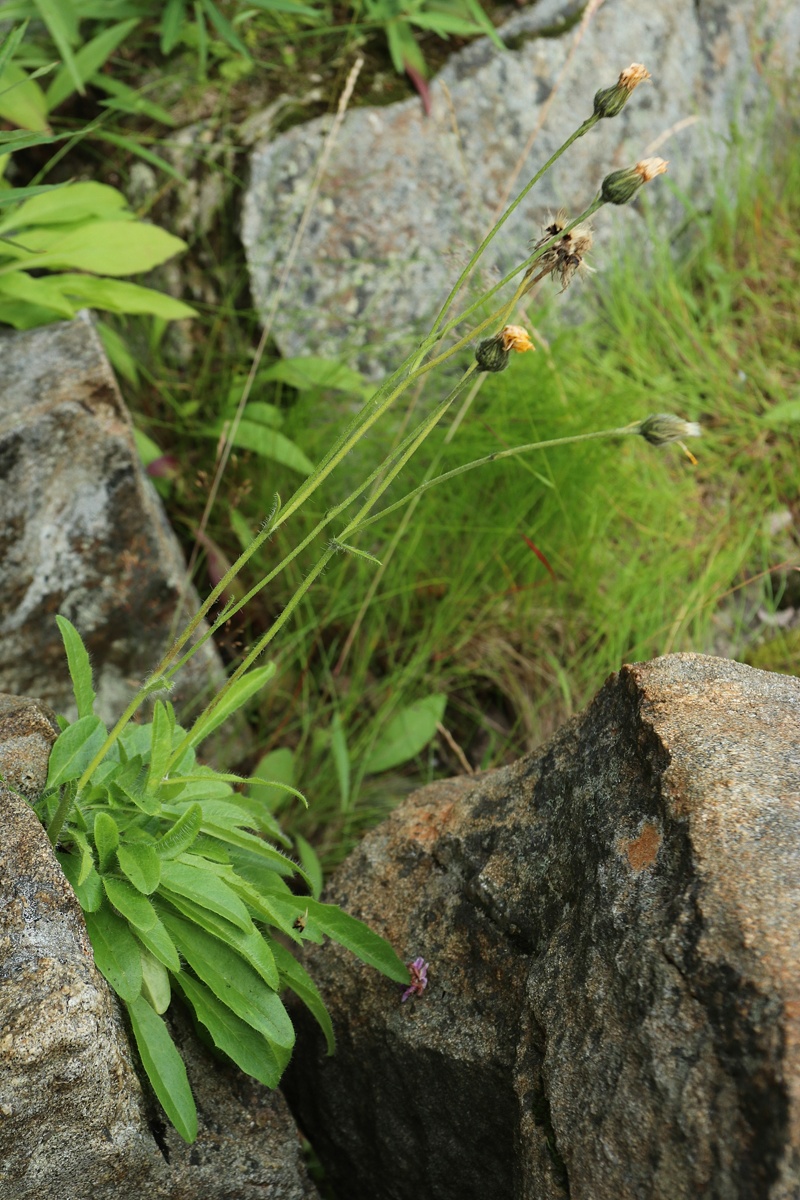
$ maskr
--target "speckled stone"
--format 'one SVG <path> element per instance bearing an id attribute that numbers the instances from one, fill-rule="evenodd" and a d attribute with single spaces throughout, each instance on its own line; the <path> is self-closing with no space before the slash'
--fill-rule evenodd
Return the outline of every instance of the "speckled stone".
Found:
<path id="1" fill-rule="evenodd" d="M 338 135 L 272 327 L 283 354 L 344 356 L 373 377 L 396 367 L 431 321 L 476 246 L 493 223 L 497 206 L 570 50 L 576 31 L 570 20 L 584 8 L 572 0 L 542 0 L 510 20 L 499 33 L 513 49 L 502 52 L 484 38 L 455 53 L 431 85 L 432 114 L 426 118 L 418 98 L 388 106 L 351 108 Z M 673 185 L 702 211 L 719 185 L 733 123 L 755 123 L 773 84 L 776 88 L 800 63 L 800 8 L 791 0 L 737 0 L 724 4 L 700 0 L 605 0 L 585 33 L 515 187 L 513 196 L 591 111 L 595 90 L 614 84 L 620 71 L 632 62 L 645 63 L 654 82 L 638 89 L 618 118 L 603 121 L 574 145 L 513 215 L 484 258 L 479 280 L 487 288 L 526 256 L 546 214 L 564 205 L 575 216 L 593 199 L 605 174 L 656 153 L 669 160 L 671 185 L 660 179 L 648 188 L 661 227 L 675 227 L 687 218 Z M 331 117 L 322 117 L 259 144 L 254 151 L 241 225 L 254 299 L 262 316 L 267 312 L 312 183 Z M 637 204 L 621 210 L 604 209 L 596 218 L 597 250 L 592 261 L 601 271 L 621 243 L 634 241 L 641 254 L 648 235 Z M 592 295 L 595 282 L 574 286 L 557 303 L 558 307 Z"/>
<path id="2" fill-rule="evenodd" d="M 479 778 L 435 784 L 416 793 L 364 840 L 335 876 L 325 894 L 384 933 L 407 962 L 420 955 L 429 963 L 427 991 L 401 1004 L 400 988 L 362 967 L 337 946 L 309 947 L 306 960 L 332 1013 L 339 1053 L 330 1059 L 304 1019 L 289 1080 L 289 1100 L 334 1182 L 350 1200 L 477 1200 L 488 1196 L 521 1200 L 797 1200 L 800 1181 L 800 680 L 705 656 L 679 654 L 624 668 L 547 746 L 512 766 Z"/>
<path id="3" fill-rule="evenodd" d="M 166 648 L 185 569 L 182 553 L 155 491 L 141 467 L 133 439 L 132 424 L 97 333 L 87 316 L 22 333 L 0 333 L 0 691 L 40 696 L 60 711 L 74 716 L 72 693 L 62 641 L 54 617 L 58 612 L 69 618 L 82 634 L 93 660 L 98 715 L 115 720 Z M 218 653 L 208 642 L 189 664 L 173 696 L 177 702 L 206 693 L 210 685 L 223 677 Z M 188 604 L 197 605 L 196 593 L 190 590 Z"/>

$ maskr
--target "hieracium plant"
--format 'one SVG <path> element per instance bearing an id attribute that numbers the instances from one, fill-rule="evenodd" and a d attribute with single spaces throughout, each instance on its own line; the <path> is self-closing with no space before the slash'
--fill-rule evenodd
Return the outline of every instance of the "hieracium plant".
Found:
<path id="1" fill-rule="evenodd" d="M 394 950 L 361 922 L 319 899 L 320 873 L 311 849 L 298 838 L 299 862 L 268 808 L 248 797 L 241 778 L 205 766 L 196 755 L 204 740 L 269 681 L 276 666 L 255 664 L 333 558 L 341 552 L 373 557 L 353 542 L 367 526 L 442 481 L 483 464 L 548 445 L 636 433 L 655 446 L 700 433 L 696 426 L 670 414 L 657 414 L 618 428 L 512 448 L 466 464 L 431 479 L 398 501 L 375 511 L 382 496 L 475 373 L 503 371 L 513 355 L 533 348 L 526 330 L 509 321 L 519 300 L 539 280 L 549 275 L 564 288 L 583 269 L 592 238 L 589 220 L 603 205 L 627 203 L 642 185 L 667 169 L 662 159 L 648 159 L 607 176 L 587 209 L 571 221 L 561 212 L 507 277 L 453 318 L 449 312 L 480 257 L 519 203 L 565 150 L 599 121 L 616 115 L 649 73 L 635 63 L 595 97 L 593 112 L 528 183 L 475 252 L 421 344 L 367 402 L 285 505 L 277 499 L 259 534 L 220 581 L 109 731 L 96 713 L 89 657 L 74 626 L 60 618 L 79 716 L 62 730 L 51 753 L 47 788 L 37 806 L 59 860 L 85 914 L 97 965 L 126 1008 L 144 1069 L 170 1121 L 188 1142 L 197 1135 L 197 1117 L 185 1069 L 163 1016 L 174 994 L 184 1001 L 219 1051 L 260 1082 L 276 1087 L 292 1051 L 295 1031 L 281 997 L 288 988 L 310 1007 L 333 1050 L 332 1026 L 318 990 L 286 945 L 330 936 L 405 988 L 402 999 L 426 986 L 426 963 L 415 958 L 411 974 Z M 471 360 L 448 395 L 248 593 L 226 603 L 210 627 L 202 623 L 258 548 L 289 520 L 412 383 L 444 361 L 471 352 Z M 326 539 L 317 560 L 285 607 L 189 729 L 181 728 L 166 697 L 175 675 L 205 641 L 320 536 Z M 515 289 L 494 312 L 435 354 L 437 345 L 519 275 Z M 148 724 L 133 721 L 146 701 L 155 704 Z M 352 516 L 341 516 L 360 500 Z"/>

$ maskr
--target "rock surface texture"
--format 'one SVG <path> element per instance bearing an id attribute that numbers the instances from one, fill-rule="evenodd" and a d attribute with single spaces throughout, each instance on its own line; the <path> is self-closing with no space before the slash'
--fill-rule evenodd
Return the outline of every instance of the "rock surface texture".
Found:
<path id="1" fill-rule="evenodd" d="M 500 29 L 506 52 L 484 38 L 455 53 L 431 85 L 432 111 L 428 118 L 418 98 L 387 106 L 351 108 L 334 143 L 272 329 L 284 354 L 345 355 L 371 374 L 395 368 L 420 332 L 426 330 L 471 254 L 502 211 L 508 194 L 513 197 L 592 109 L 595 90 L 615 84 L 620 71 L 634 61 L 647 65 L 654 83 L 639 88 L 619 117 L 602 122 L 572 147 L 511 218 L 482 261 L 482 286 L 487 288 L 526 257 L 546 214 L 564 204 L 573 216 L 589 206 L 605 174 L 657 153 L 670 161 L 670 178 L 702 210 L 718 184 L 732 125 L 753 124 L 773 82 L 789 76 L 800 60 L 800 8 L 791 0 L 736 0 L 725 4 L 699 0 L 605 0 L 580 38 L 574 22 L 585 6 L 572 0 L 539 0 Z M 254 298 L 262 316 L 268 313 L 310 190 L 331 118 L 325 117 L 298 126 L 255 147 L 242 230 Z M 604 209 L 595 220 L 600 249 L 592 261 L 602 270 L 622 241 L 641 246 L 648 236 L 640 212 Z M 648 189 L 664 226 L 680 224 L 687 215 L 671 190 L 659 180 Z M 543 111 L 556 82 L 559 90 L 549 111 Z M 524 149 L 542 121 L 528 156 Z"/>
<path id="2" fill-rule="evenodd" d="M 80 908 L 25 797 L 33 798 L 45 783 L 50 747 L 58 731 L 51 709 L 37 701 L 0 695 L 0 804 L 3 832 L 0 842 L 0 1195 L 3 1200 L 268 1200 L 309 1200 L 317 1194 L 300 1161 L 300 1141 L 283 1099 L 210 1056 L 179 1016 L 174 1026 L 198 1104 L 201 1131 L 195 1144 L 189 1148 L 164 1124 L 151 1094 L 141 1089 L 117 1002 L 95 967 Z"/>
<path id="3" fill-rule="evenodd" d="M 427 990 L 400 1003 L 400 990 L 331 945 L 309 948 L 307 962 L 331 1011 L 338 1039 L 338 1055 L 327 1059 L 309 1023 L 301 1031 L 289 1081 L 289 1100 L 342 1197 L 357 1200 L 671 1200 L 797 1200 L 800 1181 L 800 680 L 700 655 L 680 654 L 625 668 L 545 748 L 510 767 L 474 780 L 435 784 L 416 793 L 367 838 L 336 875 L 326 894 L 382 931 L 408 961 L 420 955 L 429 963 Z"/>
<path id="4" fill-rule="evenodd" d="M 43 697 L 60 711 L 69 712 L 73 696 L 55 613 L 66 615 L 80 631 L 93 658 L 99 715 L 115 719 L 165 649 L 185 570 L 180 547 L 166 520 L 158 497 L 139 464 L 131 423 L 97 333 L 87 317 L 22 333 L 0 333 L 0 690 Z M 203 692 L 223 671 L 215 651 L 207 642 L 179 677 L 174 700 Z M 188 603 L 197 603 L 193 590 Z"/>

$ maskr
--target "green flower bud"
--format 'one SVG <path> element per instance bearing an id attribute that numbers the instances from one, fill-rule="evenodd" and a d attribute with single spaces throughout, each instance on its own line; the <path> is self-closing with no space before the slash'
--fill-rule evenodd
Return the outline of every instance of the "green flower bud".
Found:
<path id="1" fill-rule="evenodd" d="M 510 356 L 509 352 L 503 348 L 501 340 L 496 336 L 482 341 L 477 348 L 475 356 L 480 370 L 487 372 L 498 372 L 503 370 L 507 367 Z"/>
<path id="2" fill-rule="evenodd" d="M 701 426 L 694 422 L 688 422 L 672 414 L 659 413 L 650 415 L 640 423 L 636 431 L 648 441 L 651 445 L 660 446 L 673 442 L 677 442 L 686 437 L 701 437 Z"/>
<path id="3" fill-rule="evenodd" d="M 644 183 L 665 172 L 668 164 L 665 160 L 658 158 L 650 158 L 637 163 L 634 167 L 613 172 L 604 178 L 601 188 L 601 197 L 604 202 L 619 205 L 627 203 Z"/>
<path id="4" fill-rule="evenodd" d="M 617 84 L 612 87 L 599 90 L 596 94 L 594 100 L 594 113 L 597 117 L 606 118 L 614 117 L 621 111 L 635 87 L 641 82 L 650 78 L 649 72 L 640 64 L 630 64 L 632 65 L 620 74 Z"/>

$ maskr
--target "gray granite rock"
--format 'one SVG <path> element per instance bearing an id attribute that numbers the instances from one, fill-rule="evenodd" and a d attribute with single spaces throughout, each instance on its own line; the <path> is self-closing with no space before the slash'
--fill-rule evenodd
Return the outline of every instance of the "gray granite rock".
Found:
<path id="1" fill-rule="evenodd" d="M 427 990 L 401 1003 L 400 990 L 332 945 L 308 948 L 307 963 L 331 1011 L 339 1049 L 331 1059 L 303 1017 L 288 1089 L 290 1101 L 339 1194 L 351 1200 L 688 1200 L 797 1200 L 800 1185 L 800 680 L 709 657 L 683 653 L 624 668 L 548 745 L 513 766 L 478 778 L 435 784 L 416 793 L 365 839 L 332 880 L 326 897 L 375 925 L 408 961 L 420 955 L 429 963 Z"/>
<path id="2" fill-rule="evenodd" d="M 418 98 L 384 107 L 363 107 L 349 110 L 322 179 L 318 196 L 272 328 L 283 353 L 345 356 L 372 376 L 395 367 L 429 324 L 471 253 L 493 222 L 495 210 L 576 36 L 572 20 L 583 8 L 572 0 L 542 0 L 510 20 L 499 32 L 512 49 L 502 52 L 483 38 L 454 55 L 431 85 L 432 115 L 426 118 Z M 757 122 L 769 94 L 800 62 L 800 8 L 791 0 L 736 0 L 723 4 L 700 0 L 605 0 L 584 35 L 512 196 L 591 111 L 595 90 L 614 84 L 620 71 L 634 61 L 646 64 L 654 81 L 639 88 L 619 117 L 603 121 L 573 146 L 509 221 L 484 258 L 480 281 L 489 286 L 526 256 L 547 212 L 563 205 L 575 216 L 593 199 L 605 174 L 656 153 L 670 160 L 670 185 L 659 179 L 648 189 L 662 227 L 673 227 L 687 216 L 674 188 L 702 211 L 718 187 L 733 125 Z M 331 118 L 325 117 L 298 126 L 255 147 L 241 226 L 255 302 L 263 316 L 267 311 L 304 206 Z M 595 265 L 602 270 L 622 241 L 641 247 L 648 237 L 641 214 L 628 208 L 598 214 Z M 574 285 L 558 304 L 579 295 Z"/>
<path id="3" fill-rule="evenodd" d="M 99 714 L 108 720 L 117 716 L 166 648 L 185 569 L 182 553 L 155 491 L 141 468 L 132 435 L 132 425 L 96 331 L 87 317 L 22 333 L 0 333 L 0 691 L 41 696 L 60 711 L 71 712 L 72 695 L 62 643 L 54 617 L 59 612 L 70 619 L 83 635 L 93 660 Z M 184 670 L 173 697 L 177 703 L 207 694 L 209 686 L 222 678 L 222 666 L 213 646 L 207 643 Z M 193 608 L 199 603 L 192 589 L 188 602 Z"/>
<path id="4" fill-rule="evenodd" d="M 36 794 L 46 778 L 49 751 L 58 730 L 51 710 L 39 701 L 0 695 L 0 808 L 3 836 L 0 840 L 0 1196 L 5 1200 L 206 1200 L 312 1200 L 317 1194 L 300 1159 L 300 1139 L 281 1094 L 265 1089 L 215 1057 L 198 1042 L 184 1016 L 171 1010 L 172 1031 L 180 1046 L 198 1106 L 200 1128 L 196 1143 L 188 1147 L 166 1123 L 146 1084 L 141 1085 L 117 1001 L 95 967 L 81 911 L 27 799 Z"/>

